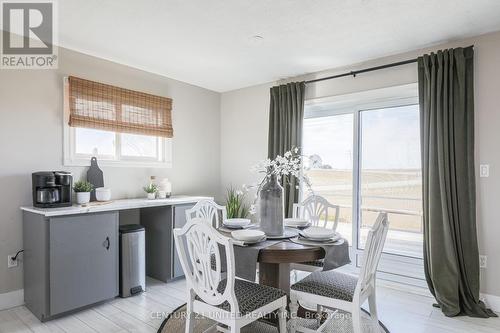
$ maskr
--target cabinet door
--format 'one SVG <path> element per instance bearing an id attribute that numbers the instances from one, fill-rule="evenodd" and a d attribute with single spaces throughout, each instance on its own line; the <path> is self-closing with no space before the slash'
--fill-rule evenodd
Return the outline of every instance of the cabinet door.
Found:
<path id="1" fill-rule="evenodd" d="M 110 213 L 88 214 L 50 218 L 50 313 L 54 315 L 118 296 L 118 212 Z"/>
<path id="2" fill-rule="evenodd" d="M 186 218 L 185 211 L 193 207 L 195 205 L 189 204 L 187 205 L 178 205 L 174 207 L 174 228 L 182 228 L 186 223 Z M 184 276 L 184 274 L 177 252 L 174 240 L 172 240 L 172 244 L 173 248 L 172 250 L 173 256 L 173 278 Z"/>

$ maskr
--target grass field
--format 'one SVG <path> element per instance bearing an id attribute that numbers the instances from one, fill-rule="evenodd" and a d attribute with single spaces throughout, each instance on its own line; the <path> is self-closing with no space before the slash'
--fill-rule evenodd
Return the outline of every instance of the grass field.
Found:
<path id="1" fill-rule="evenodd" d="M 422 199 L 421 174 L 420 170 L 363 170 L 360 177 L 361 228 L 361 245 L 363 245 L 369 227 L 374 223 L 379 212 L 384 211 L 388 212 L 391 232 L 388 240 L 389 246 L 396 250 L 404 244 L 410 244 L 416 254 L 421 255 L 422 221 Z M 315 193 L 325 197 L 333 204 L 341 205 L 339 230 L 348 232 L 352 223 L 352 172 L 348 170 L 328 169 L 313 169 L 306 172 L 310 179 Z"/>

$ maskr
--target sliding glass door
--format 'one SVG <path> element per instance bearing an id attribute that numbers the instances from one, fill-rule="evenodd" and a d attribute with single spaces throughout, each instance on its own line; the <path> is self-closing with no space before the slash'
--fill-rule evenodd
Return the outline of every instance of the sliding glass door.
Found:
<path id="1" fill-rule="evenodd" d="M 304 172 L 311 180 L 314 192 L 327 198 L 330 202 L 341 206 L 341 214 L 338 230 L 351 242 L 351 258 L 354 265 L 359 267 L 368 232 L 380 212 L 387 212 L 390 220 L 390 228 L 379 269 L 380 275 L 398 281 L 416 285 L 423 285 L 422 240 L 422 192 L 419 117 L 419 111 L 416 85 L 385 89 L 352 95 L 335 97 L 327 100 L 307 101 L 304 121 L 303 154 L 307 156 Z M 303 189 L 302 196 L 308 196 L 307 189 Z"/>
<path id="2" fill-rule="evenodd" d="M 341 206 L 338 230 L 349 239 L 352 239 L 352 220 L 353 178 L 353 132 L 354 118 L 352 113 L 338 115 L 304 119 L 303 154 L 309 157 L 305 161 L 306 167 L 304 171 L 310 179 L 314 193 L 324 197 L 331 202 Z M 302 194 L 306 196 L 310 194 L 308 189 L 304 189 L 307 193 Z"/>

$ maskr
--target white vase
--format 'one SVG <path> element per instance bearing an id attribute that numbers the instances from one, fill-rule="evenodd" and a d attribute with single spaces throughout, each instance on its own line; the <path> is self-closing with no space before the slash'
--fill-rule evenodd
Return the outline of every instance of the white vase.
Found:
<path id="1" fill-rule="evenodd" d="M 147 199 L 152 200 L 156 199 L 156 193 L 147 193 Z"/>
<path id="2" fill-rule="evenodd" d="M 85 204 L 90 202 L 90 192 L 77 192 L 76 195 L 77 204 Z"/>

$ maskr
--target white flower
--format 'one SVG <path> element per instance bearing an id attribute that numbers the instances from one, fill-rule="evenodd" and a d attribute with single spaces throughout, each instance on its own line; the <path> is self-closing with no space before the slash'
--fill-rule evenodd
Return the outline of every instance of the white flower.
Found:
<path id="1" fill-rule="evenodd" d="M 243 193 L 241 190 L 237 190 L 236 193 L 236 195 L 240 196 L 244 194 Z"/>
<path id="2" fill-rule="evenodd" d="M 256 208 L 255 204 L 252 204 L 249 209 L 249 213 L 252 215 L 256 214 Z"/>
<path id="3" fill-rule="evenodd" d="M 297 154 L 299 150 L 296 146 L 293 150 L 295 154 L 296 153 Z"/>

